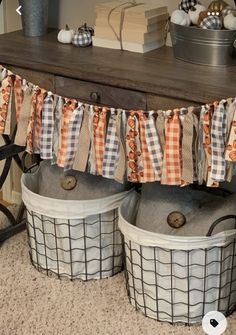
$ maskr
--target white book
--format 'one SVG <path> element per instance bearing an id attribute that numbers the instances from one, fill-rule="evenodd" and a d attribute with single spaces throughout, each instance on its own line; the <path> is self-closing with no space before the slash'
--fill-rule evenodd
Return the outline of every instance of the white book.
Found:
<path id="1" fill-rule="evenodd" d="M 145 53 L 150 51 L 161 47 L 165 45 L 165 40 L 163 39 L 152 43 L 144 44 L 128 42 L 123 42 L 123 49 L 129 51 L 140 53 Z M 106 39 L 98 38 L 94 36 L 93 39 L 93 46 L 108 48 L 115 49 L 120 49 L 121 47 L 120 42 L 116 40 L 110 40 Z"/>
<path id="2" fill-rule="evenodd" d="M 167 21 L 168 17 L 169 19 L 169 15 L 170 14 L 166 13 L 158 16 L 153 16 L 147 19 L 133 20 L 127 20 L 125 19 L 123 23 L 123 29 L 147 29 L 148 26 L 159 23 L 160 22 Z M 96 21 L 96 26 L 107 26 L 108 24 L 108 17 L 106 16 L 97 16 Z M 115 30 L 120 29 L 120 18 L 115 19 L 111 17 L 110 19 L 110 23 L 113 27 Z"/>
<path id="3" fill-rule="evenodd" d="M 138 31 L 130 30 L 123 30 L 122 33 L 122 40 L 126 42 L 140 43 L 143 44 L 151 43 L 161 39 L 165 38 L 166 34 L 165 25 L 163 24 L 162 28 L 154 31 L 150 33 L 143 33 Z M 98 27 L 94 27 L 95 36 L 99 38 L 113 40 L 117 40 L 117 38 L 113 30 L 109 27 L 106 29 Z"/>
<path id="4" fill-rule="evenodd" d="M 165 20 L 146 26 L 141 26 L 137 24 L 134 24 L 127 27 L 127 24 L 122 30 L 124 35 L 129 34 L 142 34 L 151 33 L 155 31 L 159 31 L 165 28 L 166 28 L 167 22 L 167 20 Z M 96 30 L 100 33 L 104 33 L 103 34 L 107 33 L 109 34 L 112 30 L 108 23 L 103 21 L 99 22 L 97 21 L 98 23 L 99 24 L 94 26 L 95 32 Z M 113 26 L 113 28 L 118 34 L 118 29 L 117 31 Z"/>
<path id="5" fill-rule="evenodd" d="M 107 16 L 112 10 L 112 15 L 120 15 L 121 11 L 125 8 L 125 15 L 129 18 L 147 18 L 151 16 L 162 14 L 167 12 L 168 9 L 166 5 L 166 0 L 157 0 L 145 2 L 141 1 L 139 3 L 138 1 L 136 6 L 131 6 L 131 4 L 128 4 L 123 1 L 119 1 L 115 0 L 117 1 L 111 1 L 103 3 L 97 4 L 95 8 L 97 14 L 98 13 L 103 13 Z"/>

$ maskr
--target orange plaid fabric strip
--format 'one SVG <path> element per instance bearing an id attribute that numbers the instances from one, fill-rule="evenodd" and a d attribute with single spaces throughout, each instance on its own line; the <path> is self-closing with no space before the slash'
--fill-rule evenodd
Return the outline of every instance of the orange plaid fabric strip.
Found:
<path id="1" fill-rule="evenodd" d="M 41 137 L 42 119 L 42 109 L 44 101 L 46 94 L 47 94 L 45 90 L 39 88 L 36 101 L 35 114 L 35 119 L 33 131 L 33 147 L 34 153 L 40 153 L 40 141 Z"/>
<path id="2" fill-rule="evenodd" d="M 179 115 L 179 110 L 174 110 L 173 116 L 171 112 L 166 121 L 165 128 L 165 148 L 164 152 L 163 171 L 161 180 L 161 184 L 172 185 L 181 185 L 181 127 Z"/>
<path id="3" fill-rule="evenodd" d="M 12 76 L 9 75 L 2 80 L 0 91 L 0 134 L 2 134 L 4 133 L 6 120 L 7 119 L 8 109 L 10 102 L 11 92 L 13 84 Z"/>
<path id="4" fill-rule="evenodd" d="M 65 99 L 65 103 L 63 111 L 63 122 L 61 132 L 61 138 L 60 145 L 58 153 L 57 161 L 57 165 L 60 167 L 64 167 L 66 158 L 68 142 L 69 128 L 70 119 L 74 110 L 75 110 L 77 101 L 73 99 L 74 100 L 69 99 Z"/>
<path id="5" fill-rule="evenodd" d="M 15 77 L 14 86 L 15 104 L 16 112 L 16 120 L 18 124 L 20 114 L 21 114 L 22 109 L 23 101 L 24 94 L 22 86 L 22 78 L 20 76 L 16 75 Z"/>
<path id="6" fill-rule="evenodd" d="M 152 182 L 156 180 L 155 172 L 154 171 L 152 161 L 149 152 L 146 137 L 146 126 L 145 128 L 147 118 L 142 110 L 138 112 L 139 120 L 139 130 L 141 146 L 142 159 L 143 163 L 143 171 L 140 172 L 140 182 Z"/>
<path id="7" fill-rule="evenodd" d="M 96 107 L 94 107 L 93 127 L 94 135 L 94 145 L 95 153 L 96 167 L 97 175 L 102 175 L 103 173 L 103 161 L 105 148 L 106 134 L 106 124 L 107 108 L 103 107 L 102 108 Z"/>
<path id="8" fill-rule="evenodd" d="M 34 150 L 33 145 L 33 133 L 35 118 L 36 109 L 37 101 L 37 97 L 39 93 L 40 92 L 38 87 L 35 87 L 33 93 L 32 97 L 31 106 L 30 117 L 27 130 L 27 136 L 26 147 L 26 151 L 31 154 L 32 154 Z"/>

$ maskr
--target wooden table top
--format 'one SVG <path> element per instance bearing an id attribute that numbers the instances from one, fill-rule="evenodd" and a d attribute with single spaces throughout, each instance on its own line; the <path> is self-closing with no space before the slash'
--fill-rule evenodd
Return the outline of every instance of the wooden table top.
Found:
<path id="1" fill-rule="evenodd" d="M 77 48 L 72 45 L 64 45 L 57 42 L 57 31 L 53 30 L 46 35 L 47 36 L 34 38 L 24 37 L 21 31 L 0 35 L 0 63 L 53 74 L 118 87 L 174 98 L 183 99 L 201 103 L 236 96 L 236 66 L 228 67 L 210 67 L 191 64 L 181 61 L 175 59 L 171 47 L 166 47 L 143 54 L 134 53 L 126 51 L 108 49 L 95 47 L 81 48 Z"/>

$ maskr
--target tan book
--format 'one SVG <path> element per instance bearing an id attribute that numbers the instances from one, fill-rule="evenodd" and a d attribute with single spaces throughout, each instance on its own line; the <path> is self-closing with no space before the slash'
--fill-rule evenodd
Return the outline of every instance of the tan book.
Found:
<path id="1" fill-rule="evenodd" d="M 123 49 L 129 51 L 140 53 L 145 53 L 156 49 L 161 47 L 165 45 L 165 40 L 162 40 L 151 43 L 145 44 L 127 42 L 123 42 Z M 119 41 L 104 39 L 98 38 L 94 36 L 93 39 L 93 46 L 109 48 L 114 49 L 121 49 L 120 43 Z"/>
<path id="2" fill-rule="evenodd" d="M 125 19 L 123 23 L 123 29 L 147 29 L 147 26 L 153 25 L 166 20 L 166 22 L 169 16 L 169 14 L 168 13 L 157 16 L 154 16 L 147 19 L 133 20 L 129 20 Z M 96 18 L 96 22 L 95 24 L 97 27 L 100 26 L 108 25 L 108 17 L 104 16 L 100 16 Z M 120 18 L 114 19 L 115 18 L 110 18 L 110 23 L 115 30 L 119 32 L 120 26 Z"/>
<path id="3" fill-rule="evenodd" d="M 163 23 L 161 28 L 157 29 L 154 31 L 150 33 L 144 33 L 133 30 L 126 30 L 122 31 L 122 40 L 124 41 L 138 43 L 146 44 L 147 43 L 151 43 L 164 38 L 166 37 L 165 23 Z M 114 40 L 112 39 L 117 40 L 117 37 L 111 28 L 109 27 L 106 29 L 98 27 L 95 26 L 95 36 L 100 38 Z"/>
<path id="4" fill-rule="evenodd" d="M 106 15 L 108 15 L 112 10 L 112 16 L 119 15 L 119 17 L 121 13 L 125 8 L 125 16 L 126 16 L 131 19 L 132 17 L 137 18 L 148 18 L 152 16 L 161 14 L 166 13 L 168 9 L 167 10 L 166 1 L 164 0 L 155 0 L 157 1 L 141 2 L 143 1 L 137 2 L 137 6 L 133 6 L 130 4 L 124 3 L 124 1 L 111 1 L 99 4 L 96 5 L 95 9 L 96 13 L 102 13 Z"/>

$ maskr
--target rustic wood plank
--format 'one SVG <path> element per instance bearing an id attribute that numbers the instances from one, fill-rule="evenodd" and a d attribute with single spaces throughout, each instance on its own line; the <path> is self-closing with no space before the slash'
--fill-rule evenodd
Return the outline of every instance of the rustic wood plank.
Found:
<path id="1" fill-rule="evenodd" d="M 55 84 L 54 75 L 46 73 L 39 72 L 34 70 L 34 71 L 27 69 L 19 68 L 21 67 L 11 66 L 10 65 L 6 67 L 13 72 L 21 76 L 28 81 L 29 81 L 45 89 L 50 91 L 54 91 L 55 89 Z"/>
<path id="2" fill-rule="evenodd" d="M 57 42 L 56 37 L 57 31 L 53 31 L 44 37 L 34 38 L 28 38 L 23 36 L 22 32 L 18 31 L 0 36 L 0 63 L 4 64 L 9 64 L 20 67 L 96 83 L 138 91 L 179 99 L 200 103 L 228 97 L 235 96 L 236 78 L 236 67 L 223 68 L 219 67 L 209 67 L 190 64 L 174 59 L 173 53 L 171 48 L 167 47 L 162 48 L 143 55 L 125 51 L 107 49 L 94 47 L 84 48 L 77 48 L 72 45 L 64 45 Z"/>
<path id="3" fill-rule="evenodd" d="M 146 109 L 146 95 L 142 93 L 124 89 L 117 88 L 105 85 L 96 84 L 83 81 L 56 76 L 56 93 L 63 96 L 70 97 L 78 98 L 82 101 L 101 104 L 101 105 L 114 106 L 118 108 L 130 109 L 135 108 Z M 100 97 L 99 101 L 94 101 L 92 98 L 92 93 L 96 93 Z"/>
<path id="4" fill-rule="evenodd" d="M 160 110 L 158 109 L 164 110 L 193 106 L 199 106 L 199 103 L 194 102 L 186 100 L 178 99 L 173 99 L 161 96 L 154 95 L 150 94 L 147 94 L 147 110 Z"/>

